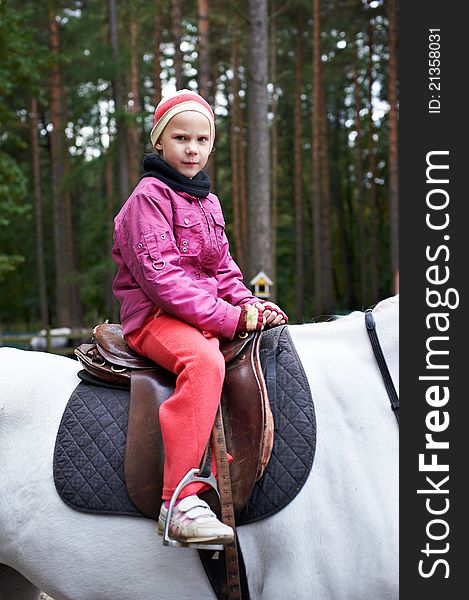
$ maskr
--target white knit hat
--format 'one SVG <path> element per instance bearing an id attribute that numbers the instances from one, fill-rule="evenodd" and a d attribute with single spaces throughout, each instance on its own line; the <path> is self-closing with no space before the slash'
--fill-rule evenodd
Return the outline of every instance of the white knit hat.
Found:
<path id="1" fill-rule="evenodd" d="M 201 113 L 208 119 L 210 126 L 210 152 L 213 147 L 215 136 L 215 122 L 213 110 L 207 102 L 196 92 L 186 89 L 182 89 L 162 99 L 155 109 L 154 118 L 154 125 L 150 134 L 151 143 L 155 147 L 163 131 L 170 119 L 180 112 L 187 111 L 195 111 Z"/>

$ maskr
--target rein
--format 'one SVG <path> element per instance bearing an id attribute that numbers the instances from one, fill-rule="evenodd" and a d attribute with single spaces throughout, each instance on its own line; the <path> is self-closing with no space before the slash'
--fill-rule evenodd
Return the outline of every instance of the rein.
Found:
<path id="1" fill-rule="evenodd" d="M 370 342 L 383 379 L 384 383 L 394 414 L 399 426 L 399 399 L 383 353 L 377 336 L 375 319 L 372 314 L 372 309 L 367 309 L 365 312 L 365 323 Z"/>

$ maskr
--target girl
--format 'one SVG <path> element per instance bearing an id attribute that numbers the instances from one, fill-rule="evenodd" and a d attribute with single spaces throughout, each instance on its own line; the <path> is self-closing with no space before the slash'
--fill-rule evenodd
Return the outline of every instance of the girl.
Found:
<path id="1" fill-rule="evenodd" d="M 208 442 L 221 395 L 225 369 L 224 359 L 219 349 L 219 340 L 287 322 L 286 314 L 273 303 L 260 301 L 244 286 L 242 274 L 230 255 L 222 209 L 218 198 L 210 192 L 210 180 L 203 170 L 213 147 L 215 136 L 214 114 L 208 103 L 196 92 L 181 90 L 161 100 L 155 111 L 151 141 L 157 153 L 144 158 L 144 174 L 115 219 L 113 257 L 118 267 L 112 290 L 120 303 L 123 334 L 130 347 L 177 375 L 175 393 L 161 406 L 159 414 L 165 452 L 163 498 L 158 525 L 158 533 L 163 533 L 170 500 L 177 485 L 190 469 L 198 467 Z M 192 483 L 182 489 L 170 523 L 171 535 L 179 541 L 197 543 L 230 543 L 233 539 L 233 530 L 219 521 L 206 503 L 196 495 L 206 484 Z"/>

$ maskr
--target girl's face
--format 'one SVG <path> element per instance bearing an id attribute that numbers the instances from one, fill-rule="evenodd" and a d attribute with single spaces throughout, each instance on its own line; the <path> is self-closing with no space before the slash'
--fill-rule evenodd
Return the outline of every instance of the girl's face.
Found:
<path id="1" fill-rule="evenodd" d="M 155 146 L 163 160 L 169 165 L 183 175 L 192 179 L 196 174 L 204 168 L 208 160 L 210 151 L 210 123 L 204 115 L 195 111 L 184 111 L 171 118 Z"/>

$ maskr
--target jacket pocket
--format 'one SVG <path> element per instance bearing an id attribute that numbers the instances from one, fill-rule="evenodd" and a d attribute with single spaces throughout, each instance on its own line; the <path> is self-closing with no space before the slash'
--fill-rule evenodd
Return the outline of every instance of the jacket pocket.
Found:
<path id="1" fill-rule="evenodd" d="M 222 213 L 211 213 L 213 221 L 216 240 L 219 248 L 220 250 L 224 241 L 225 227 L 225 221 Z"/>
<path id="2" fill-rule="evenodd" d="M 142 269 L 146 279 L 151 280 L 155 280 L 160 272 L 165 268 L 166 262 L 162 256 L 160 248 L 157 239 L 156 234 L 152 232 L 142 233 L 142 234 L 139 240 L 134 246 L 134 250 L 135 256 L 140 267 Z"/>
<path id="3" fill-rule="evenodd" d="M 198 256 L 201 252 L 203 244 L 202 227 L 200 217 L 189 211 L 185 212 L 181 211 L 174 213 L 174 231 L 176 244 L 181 256 Z"/>

